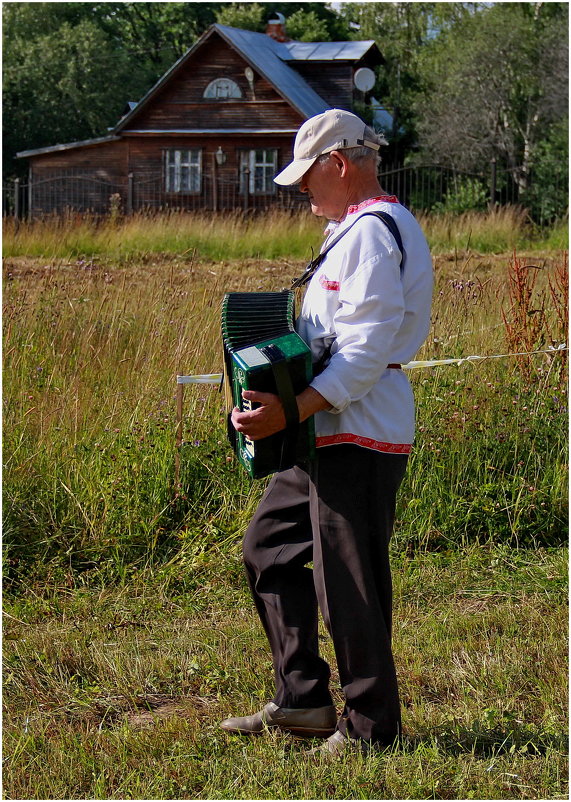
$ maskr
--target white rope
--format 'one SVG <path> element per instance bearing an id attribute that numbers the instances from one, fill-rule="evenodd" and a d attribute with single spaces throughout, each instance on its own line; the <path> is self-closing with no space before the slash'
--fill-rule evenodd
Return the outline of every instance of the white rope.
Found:
<path id="1" fill-rule="evenodd" d="M 528 352 L 523 352 L 493 355 L 475 355 L 459 358 L 436 359 L 421 361 L 413 361 L 401 366 L 405 370 L 433 367 L 445 365 L 460 365 L 465 362 L 523 356 L 529 356 L 537 354 L 552 353 L 564 351 L 568 350 L 568 346 L 564 342 L 556 346 L 550 346 L 546 349 L 539 350 Z M 203 384 L 218 385 L 222 380 L 222 373 L 214 373 L 210 374 L 186 375 L 177 375 L 177 384 Z"/>

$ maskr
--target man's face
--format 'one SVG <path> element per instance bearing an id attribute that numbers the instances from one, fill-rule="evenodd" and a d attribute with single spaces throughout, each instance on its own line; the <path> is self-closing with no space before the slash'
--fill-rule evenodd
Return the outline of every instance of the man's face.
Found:
<path id="1" fill-rule="evenodd" d="M 308 194 L 312 212 L 314 215 L 332 220 L 340 220 L 346 212 L 346 189 L 343 179 L 343 164 L 336 155 L 328 154 L 328 158 L 323 160 L 318 159 L 303 176 L 299 184 L 300 191 Z"/>

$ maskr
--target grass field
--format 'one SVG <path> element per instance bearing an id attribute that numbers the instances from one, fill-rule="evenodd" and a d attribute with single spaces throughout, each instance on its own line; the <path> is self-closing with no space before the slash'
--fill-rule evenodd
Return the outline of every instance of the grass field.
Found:
<path id="1" fill-rule="evenodd" d="M 319 227 L 310 218 L 221 223 L 165 220 L 115 222 L 112 226 L 73 221 L 59 227 L 25 226 L 5 231 L 4 294 L 4 795 L 12 799 L 248 799 L 567 798 L 567 404 L 565 351 L 410 370 L 418 406 L 418 436 L 401 496 L 392 550 L 395 587 L 395 650 L 402 697 L 405 741 L 400 749 L 323 766 L 306 758 L 303 742 L 275 733 L 250 741 L 224 735 L 217 727 L 221 717 L 261 707 L 272 693 L 269 651 L 248 597 L 240 563 L 240 536 L 265 484 L 248 481 L 224 442 L 224 400 L 216 387 L 187 387 L 180 492 L 174 487 L 175 374 L 220 371 L 219 308 L 224 291 L 280 289 L 301 271 L 310 246 L 319 247 Z M 500 219 L 469 218 L 425 221 L 435 253 L 436 286 L 431 334 L 418 359 L 527 352 L 567 342 L 567 263 L 563 227 L 545 234 L 531 232 L 512 214 L 495 235 L 500 247 L 475 248 L 476 230 L 490 232 Z M 322 632 L 323 653 L 332 659 L 331 642 Z M 335 702 L 342 702 L 334 673 Z"/>

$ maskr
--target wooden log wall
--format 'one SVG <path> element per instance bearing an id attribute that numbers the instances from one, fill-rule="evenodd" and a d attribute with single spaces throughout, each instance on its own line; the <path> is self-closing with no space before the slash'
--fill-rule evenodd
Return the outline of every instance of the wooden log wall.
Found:
<path id="1" fill-rule="evenodd" d="M 353 94 L 353 66 L 347 62 L 325 62 L 305 61 L 291 64 L 292 69 L 299 73 L 305 80 L 331 107 L 352 110 Z"/>
<path id="2" fill-rule="evenodd" d="M 303 119 L 259 74 L 255 74 L 253 92 L 245 76 L 246 62 L 217 35 L 211 38 L 194 58 L 187 61 L 149 105 L 129 121 L 126 131 L 141 130 L 174 130 L 184 128 L 298 128 Z M 243 98 L 214 100 L 202 97 L 209 83 L 218 78 L 228 78 L 237 83 Z"/>

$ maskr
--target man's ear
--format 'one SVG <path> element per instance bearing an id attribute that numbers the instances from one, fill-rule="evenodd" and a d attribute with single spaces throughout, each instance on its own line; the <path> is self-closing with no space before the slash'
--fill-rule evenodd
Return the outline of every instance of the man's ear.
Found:
<path id="1" fill-rule="evenodd" d="M 335 167 L 338 171 L 340 177 L 345 177 L 348 169 L 349 161 L 343 151 L 335 150 L 330 152 L 330 157 Z"/>

